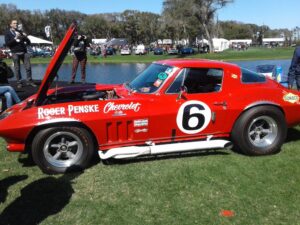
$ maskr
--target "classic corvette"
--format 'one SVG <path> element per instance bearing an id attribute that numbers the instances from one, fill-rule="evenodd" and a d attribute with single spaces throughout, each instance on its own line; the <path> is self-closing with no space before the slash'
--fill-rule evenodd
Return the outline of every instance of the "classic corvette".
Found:
<path id="1" fill-rule="evenodd" d="M 0 116 L 0 136 L 6 140 L 8 152 L 24 152 L 32 155 L 34 162 L 46 173 L 63 173 L 74 168 L 85 168 L 97 152 L 102 160 L 131 158 L 140 156 L 209 149 L 225 148 L 233 145 L 242 152 L 248 155 L 264 155 L 277 153 L 284 142 L 287 134 L 287 128 L 300 123 L 300 109 L 299 92 L 287 89 L 271 79 L 254 72 L 241 68 L 236 65 L 217 61 L 176 59 L 154 62 L 143 72 L 131 82 L 117 85 L 94 84 L 78 86 L 49 88 L 56 75 L 71 45 L 76 34 L 76 25 L 72 25 L 69 29 L 52 59 L 47 69 L 43 80 L 37 93 L 22 102 L 3 112 Z"/>

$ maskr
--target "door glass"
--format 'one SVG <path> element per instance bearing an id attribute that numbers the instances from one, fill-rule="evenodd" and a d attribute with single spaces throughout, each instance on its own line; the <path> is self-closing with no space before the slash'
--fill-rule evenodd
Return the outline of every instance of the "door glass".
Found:
<path id="1" fill-rule="evenodd" d="M 208 68 L 188 68 L 187 70 L 186 68 L 186 73 L 184 83 L 185 88 L 186 86 L 187 92 L 188 93 L 190 94 L 203 93 L 217 92 L 222 89 L 223 71 L 222 69 Z M 184 76 L 184 68 L 177 77 L 173 83 L 172 83 L 167 91 L 167 93 L 177 93 L 180 91 L 180 87 L 182 84 L 182 80 Z"/>

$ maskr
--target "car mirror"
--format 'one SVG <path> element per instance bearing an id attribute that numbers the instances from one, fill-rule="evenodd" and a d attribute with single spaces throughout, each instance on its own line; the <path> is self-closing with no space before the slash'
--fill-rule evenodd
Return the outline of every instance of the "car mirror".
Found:
<path id="1" fill-rule="evenodd" d="M 180 85 L 180 90 L 178 94 L 177 100 L 181 99 L 182 98 L 186 99 L 185 98 L 185 96 L 184 96 L 187 92 L 187 87 L 183 85 L 181 87 Z"/>

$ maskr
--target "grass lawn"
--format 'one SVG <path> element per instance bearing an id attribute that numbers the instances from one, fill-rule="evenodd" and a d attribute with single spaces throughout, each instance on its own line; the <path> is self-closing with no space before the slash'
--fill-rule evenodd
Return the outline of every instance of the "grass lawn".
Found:
<path id="1" fill-rule="evenodd" d="M 50 176 L 44 175 L 37 167 L 32 165 L 25 155 L 6 152 L 4 140 L 0 139 L 0 224 L 76 224 L 80 225 L 85 224 L 130 225 L 153 224 L 187 225 L 196 224 L 208 225 L 213 224 L 231 224 L 254 225 L 299 224 L 300 212 L 300 151 L 300 128 L 289 129 L 288 138 L 279 154 L 263 157 L 249 157 L 235 153 L 229 150 L 222 150 L 214 152 L 167 156 L 127 161 L 110 165 L 98 163 L 81 173 L 64 175 Z M 230 210 L 231 217 L 222 216 L 222 210 Z"/>
<path id="2" fill-rule="evenodd" d="M 143 56 L 135 55 L 123 56 L 119 55 L 109 56 L 107 58 L 103 58 L 99 56 L 88 56 L 88 62 L 93 63 L 150 63 L 154 61 L 165 59 L 174 58 L 189 58 L 208 59 L 230 61 L 249 60 L 286 59 L 291 59 L 293 54 L 294 48 L 288 47 L 290 48 L 250 48 L 245 51 L 227 50 L 221 53 L 199 54 L 182 56 L 180 55 L 154 55 L 151 53 L 147 55 L 141 55 Z M 39 57 L 40 58 L 32 58 L 31 61 L 32 64 L 42 64 L 49 63 L 50 57 L 43 58 Z M 63 63 L 72 63 L 72 56 L 68 55 Z M 5 60 L 9 63 L 13 60 Z"/>

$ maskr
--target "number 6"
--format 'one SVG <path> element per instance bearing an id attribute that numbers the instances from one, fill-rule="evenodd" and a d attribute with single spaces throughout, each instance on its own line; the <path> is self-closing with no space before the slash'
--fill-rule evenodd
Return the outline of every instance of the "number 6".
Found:
<path id="1" fill-rule="evenodd" d="M 195 134 L 200 132 L 205 129 L 208 125 L 211 119 L 211 111 L 209 107 L 204 103 L 200 101 L 189 101 L 185 103 L 179 108 L 179 109 L 176 120 L 178 128 L 184 133 L 189 134 Z"/>

